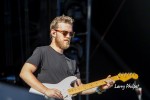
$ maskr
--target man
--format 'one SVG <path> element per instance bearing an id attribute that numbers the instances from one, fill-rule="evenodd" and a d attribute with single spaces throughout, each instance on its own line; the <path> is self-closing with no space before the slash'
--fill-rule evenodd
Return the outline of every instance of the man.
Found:
<path id="1" fill-rule="evenodd" d="M 37 47 L 34 51 L 31 57 L 29 57 L 23 66 L 21 72 L 20 71 L 20 76 L 29 86 L 38 91 L 46 96 L 51 98 L 64 99 L 64 98 L 60 90 L 55 88 L 49 88 L 42 84 L 43 83 L 57 84 L 58 83 L 67 77 L 72 76 L 76 76 L 77 78 L 78 79 L 74 82 L 74 86 L 78 86 L 82 85 L 82 82 L 81 82 L 79 69 L 75 66 L 75 61 L 68 58 L 63 54 L 63 51 L 68 48 L 69 48 L 71 39 L 74 35 L 73 28 L 73 24 L 74 20 L 71 17 L 63 15 L 55 18 L 50 25 L 50 32 L 51 42 L 49 46 L 45 46 Z M 111 87 L 114 83 L 114 81 L 113 81 L 108 78 L 107 83 L 107 84 L 100 87 L 102 89 L 100 90 L 105 90 Z M 100 88 L 93 88 L 85 91 L 83 91 L 79 94 L 91 94 L 97 92 L 95 91 L 99 92 L 101 91 L 96 91 Z M 68 63 L 74 63 L 71 69 Z"/>

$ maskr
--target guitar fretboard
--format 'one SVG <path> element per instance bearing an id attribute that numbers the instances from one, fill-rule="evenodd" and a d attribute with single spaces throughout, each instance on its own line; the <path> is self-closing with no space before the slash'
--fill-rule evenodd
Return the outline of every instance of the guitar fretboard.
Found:
<path id="1" fill-rule="evenodd" d="M 106 84 L 105 80 L 107 79 L 103 79 L 101 80 L 100 80 L 86 84 L 79 86 L 74 88 L 68 89 L 69 94 L 71 95 L 76 94 L 89 89 L 100 86 Z M 115 81 L 119 80 L 118 76 L 115 76 L 111 77 L 111 79 Z"/>

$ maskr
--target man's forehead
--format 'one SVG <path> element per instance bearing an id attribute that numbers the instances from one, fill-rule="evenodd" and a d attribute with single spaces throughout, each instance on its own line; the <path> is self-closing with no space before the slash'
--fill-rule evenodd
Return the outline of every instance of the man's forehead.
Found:
<path id="1" fill-rule="evenodd" d="M 70 29 L 69 30 L 71 29 L 72 31 L 72 25 L 71 25 L 67 23 L 58 23 L 58 29 L 68 29 L 66 30 Z"/>

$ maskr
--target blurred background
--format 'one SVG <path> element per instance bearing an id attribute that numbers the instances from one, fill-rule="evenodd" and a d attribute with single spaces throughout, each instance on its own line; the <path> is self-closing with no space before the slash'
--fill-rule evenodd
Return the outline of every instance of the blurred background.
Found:
<path id="1" fill-rule="evenodd" d="M 38 46 L 49 45 L 50 41 L 49 34 L 49 25 L 53 18 L 57 16 L 62 14 L 71 16 L 75 19 L 74 30 L 76 33 L 75 37 L 72 39 L 70 48 L 64 52 L 69 57 L 75 58 L 79 67 L 81 72 L 81 76 L 83 83 L 87 83 L 99 80 L 105 78 L 109 75 L 116 75 L 121 72 L 137 73 L 139 76 L 138 80 L 132 80 L 132 79 L 127 82 L 116 82 L 116 85 L 124 85 L 128 84 L 140 86 L 136 89 L 129 88 L 124 90 L 117 88 L 113 87 L 104 93 L 100 95 L 94 94 L 87 96 L 77 96 L 77 100 L 113 100 L 117 99 L 123 100 L 150 100 L 149 72 L 150 62 L 150 5 L 150 0 L 83 0 L 1 0 L 1 24 L 1 37 L 0 41 L 1 45 L 1 55 L 0 78 L 0 82 L 12 85 L 16 87 L 27 88 L 27 85 L 20 79 L 18 75 L 23 65 L 26 60 L 32 53 L 34 49 Z M 142 94 L 139 92 L 139 88 L 142 88 Z M 139 97 L 142 95 L 142 99 Z"/>

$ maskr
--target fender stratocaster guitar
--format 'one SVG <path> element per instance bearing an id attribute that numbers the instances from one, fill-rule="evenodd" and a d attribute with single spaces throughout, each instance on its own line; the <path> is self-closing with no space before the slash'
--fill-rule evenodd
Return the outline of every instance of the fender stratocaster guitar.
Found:
<path id="1" fill-rule="evenodd" d="M 60 82 L 56 84 L 41 83 L 44 85 L 49 88 L 55 88 L 61 91 L 62 94 L 64 98 L 64 100 L 72 100 L 72 98 L 74 95 L 86 90 L 96 87 L 106 84 L 105 79 L 100 80 L 86 84 L 85 84 L 81 86 L 75 87 L 71 87 L 71 84 L 77 80 L 77 77 L 73 76 L 70 76 L 64 79 Z M 119 73 L 118 75 L 110 77 L 112 80 L 117 81 L 119 80 L 124 82 L 129 80 L 130 79 L 138 79 L 138 75 L 135 73 Z M 45 95 L 32 88 L 30 88 L 29 92 L 41 95 Z"/>

